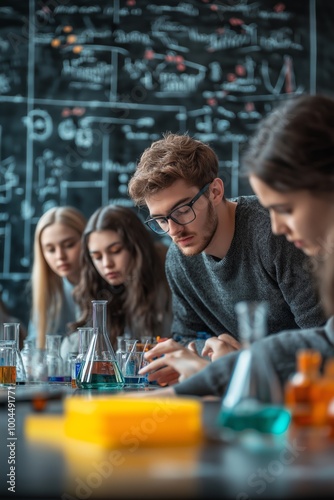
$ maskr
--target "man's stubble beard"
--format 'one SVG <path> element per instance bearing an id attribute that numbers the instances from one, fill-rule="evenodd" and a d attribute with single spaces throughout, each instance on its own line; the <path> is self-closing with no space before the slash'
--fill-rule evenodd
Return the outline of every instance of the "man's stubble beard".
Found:
<path id="1" fill-rule="evenodd" d="M 218 217 L 212 205 L 211 201 L 209 201 L 208 209 L 207 214 L 206 220 L 204 226 L 206 229 L 204 234 L 197 248 L 193 250 L 190 248 L 186 248 L 182 249 L 180 246 L 179 248 L 184 255 L 189 256 L 193 256 L 198 255 L 204 251 L 208 247 L 212 240 L 216 232 L 218 225 Z"/>

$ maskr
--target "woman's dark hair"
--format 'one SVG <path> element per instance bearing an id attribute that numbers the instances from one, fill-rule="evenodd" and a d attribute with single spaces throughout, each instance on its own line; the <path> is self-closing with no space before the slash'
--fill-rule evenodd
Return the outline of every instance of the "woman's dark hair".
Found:
<path id="1" fill-rule="evenodd" d="M 157 304 L 158 294 L 166 292 L 166 297 L 169 292 L 164 270 L 164 260 L 167 248 L 160 244 L 155 244 L 150 234 L 133 209 L 121 206 L 110 205 L 99 209 L 89 219 L 82 237 L 82 250 L 81 259 L 82 271 L 80 281 L 74 291 L 74 296 L 80 307 L 82 314 L 79 320 L 71 325 L 72 330 L 81 326 L 90 324 L 92 315 L 91 300 L 108 300 L 108 326 L 111 340 L 115 346 L 116 337 L 123 334 L 125 326 L 129 327 L 136 338 L 142 335 L 158 335 L 159 312 Z M 130 252 L 131 258 L 128 277 L 126 283 L 117 287 L 110 286 L 101 276 L 96 269 L 91 259 L 88 247 L 88 239 L 91 232 L 110 230 L 118 233 L 126 249 Z"/>
<path id="2" fill-rule="evenodd" d="M 334 315 L 334 225 L 326 239 L 326 245 L 325 252 L 320 260 L 321 261 L 316 261 L 316 265 L 314 267 L 316 271 L 316 276 L 318 280 L 318 288 L 320 292 L 320 295 L 324 310 L 328 317 Z"/>
<path id="3" fill-rule="evenodd" d="M 303 95 L 291 98 L 272 112 L 260 122 L 257 133 L 251 138 L 249 145 L 242 159 L 242 172 L 248 176 L 253 175 L 257 177 L 274 190 L 285 192 L 297 190 L 310 190 L 316 195 L 328 192 L 334 191 L 334 100 L 330 97 L 319 95 Z"/>

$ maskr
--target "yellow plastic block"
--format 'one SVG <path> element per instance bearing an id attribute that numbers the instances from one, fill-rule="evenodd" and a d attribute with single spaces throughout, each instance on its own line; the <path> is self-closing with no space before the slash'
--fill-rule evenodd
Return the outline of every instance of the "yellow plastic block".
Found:
<path id="1" fill-rule="evenodd" d="M 148 400 L 134 397 L 114 396 L 108 398 L 101 396 L 92 397 L 80 396 L 68 397 L 64 402 L 65 416 L 65 433 L 67 437 L 97 444 L 107 447 L 123 447 L 139 441 L 141 446 L 182 445 L 197 443 L 203 437 L 202 424 L 202 405 L 200 401 L 189 398 L 179 398 L 171 399 L 150 397 Z"/>
<path id="2" fill-rule="evenodd" d="M 28 415 L 25 420 L 24 427 L 25 436 L 30 440 L 40 444 L 59 446 L 61 445 L 65 436 L 64 431 L 64 417 L 60 415 L 48 415 L 45 414 L 41 415 Z"/>

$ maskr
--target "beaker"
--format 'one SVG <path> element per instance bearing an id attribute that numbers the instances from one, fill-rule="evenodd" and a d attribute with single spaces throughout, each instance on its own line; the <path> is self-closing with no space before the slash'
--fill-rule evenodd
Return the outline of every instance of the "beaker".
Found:
<path id="1" fill-rule="evenodd" d="M 31 382 L 35 384 L 42 384 L 48 382 L 48 371 L 47 358 L 46 349 L 42 348 L 36 347 L 33 352 L 32 357 L 32 368 L 31 372 L 32 380 Z"/>
<path id="2" fill-rule="evenodd" d="M 252 430 L 267 434 L 282 434 L 287 428 L 291 418 L 290 414 L 283 406 L 283 391 L 263 344 L 258 343 L 254 349 L 250 348 L 253 342 L 262 338 L 266 335 L 267 323 L 267 302 L 238 302 L 235 308 L 238 318 L 239 334 L 242 346 L 225 395 L 223 399 L 218 421 L 221 426 L 237 431 Z"/>
<path id="3" fill-rule="evenodd" d="M 46 355 L 48 371 L 48 382 L 63 383 L 65 380 L 65 369 L 64 362 L 60 354 L 60 348 L 62 339 L 61 335 L 46 334 Z"/>
<path id="4" fill-rule="evenodd" d="M 27 378 L 28 383 L 33 381 L 32 372 L 32 361 L 33 355 L 35 348 L 35 339 L 24 339 L 23 344 L 23 348 L 21 351 L 21 355 Z"/>
<path id="5" fill-rule="evenodd" d="M 26 372 L 24 366 L 20 350 L 19 349 L 19 341 L 20 327 L 20 323 L 3 323 L 3 332 L 4 340 L 10 341 L 14 341 L 16 353 L 15 357 L 16 361 L 16 384 L 25 384 L 27 380 Z"/>
<path id="6" fill-rule="evenodd" d="M 141 375 L 138 373 L 140 369 L 144 367 L 147 363 L 144 358 L 145 350 L 141 349 L 137 349 L 138 345 L 138 341 L 134 339 L 125 339 L 125 349 L 124 360 L 122 366 L 122 371 L 125 381 L 125 386 L 128 388 L 132 387 L 135 388 L 142 387 L 147 385 L 147 375 Z M 146 343 L 149 341 L 147 339 Z"/>
<path id="7" fill-rule="evenodd" d="M 0 387 L 10 386 L 16 384 L 16 345 L 15 341 L 0 340 Z"/>
<path id="8" fill-rule="evenodd" d="M 101 300 L 99 301 L 92 301 L 93 313 L 93 325 L 94 331 L 93 336 L 87 351 L 84 356 L 81 369 L 77 381 L 78 388 L 89 389 L 110 389 L 115 390 L 123 388 L 124 384 L 124 378 L 117 362 L 116 357 L 107 332 L 107 300 Z"/>

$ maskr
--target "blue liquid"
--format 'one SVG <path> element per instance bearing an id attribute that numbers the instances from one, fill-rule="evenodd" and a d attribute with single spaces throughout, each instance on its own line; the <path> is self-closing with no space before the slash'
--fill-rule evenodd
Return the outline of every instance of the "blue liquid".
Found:
<path id="1" fill-rule="evenodd" d="M 286 431 L 289 425 L 291 418 L 290 412 L 283 407 L 266 405 L 259 405 L 257 409 L 253 408 L 249 409 L 245 407 L 241 409 L 237 407 L 232 409 L 228 409 L 224 408 L 219 415 L 218 420 L 218 425 L 229 428 L 235 431 L 242 431 L 248 429 L 253 429 L 262 433 L 271 434 L 280 434 Z"/>
<path id="2" fill-rule="evenodd" d="M 48 377 L 48 382 L 59 383 L 64 383 L 65 381 L 65 377 L 63 376 L 52 376 Z"/>
<path id="3" fill-rule="evenodd" d="M 78 378 L 76 381 L 78 387 L 83 389 L 118 390 L 122 389 L 124 386 L 124 378 L 122 374 L 119 369 L 118 365 L 116 361 L 94 361 L 92 365 L 88 371 L 90 374 L 87 379 L 81 380 L 83 367 L 82 365 Z"/>
<path id="4" fill-rule="evenodd" d="M 124 386 L 124 382 L 118 381 L 115 375 L 96 374 L 92 374 L 91 378 L 89 382 L 83 382 L 77 383 L 78 387 L 85 389 L 113 389 L 111 390 L 122 389 Z"/>
<path id="5" fill-rule="evenodd" d="M 126 376 L 124 377 L 125 381 L 125 386 L 129 387 L 130 386 L 135 386 L 135 387 L 139 386 L 143 386 L 147 385 L 147 380 L 145 376 Z"/>
<path id="6" fill-rule="evenodd" d="M 79 374 L 82 362 L 81 361 L 76 363 L 75 364 L 75 376 L 77 380 Z"/>

